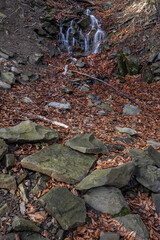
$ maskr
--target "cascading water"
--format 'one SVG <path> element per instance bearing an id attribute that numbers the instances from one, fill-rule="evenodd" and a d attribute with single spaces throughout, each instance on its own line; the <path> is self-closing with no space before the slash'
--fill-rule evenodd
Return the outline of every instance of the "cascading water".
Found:
<path id="1" fill-rule="evenodd" d="M 89 9 L 87 9 L 84 14 L 90 17 L 90 25 L 89 30 L 87 33 L 83 31 L 79 26 L 78 28 L 78 24 L 76 21 L 72 20 L 67 28 L 61 24 L 60 25 L 60 29 L 59 40 L 62 45 L 63 46 L 61 47 L 66 49 L 68 53 L 71 53 L 73 48 L 76 47 L 81 47 L 81 49 L 83 49 L 85 53 L 97 53 L 101 51 L 101 45 L 104 39 L 105 35 L 104 31 L 102 30 L 101 25 L 96 17 L 92 14 L 91 13 Z"/>

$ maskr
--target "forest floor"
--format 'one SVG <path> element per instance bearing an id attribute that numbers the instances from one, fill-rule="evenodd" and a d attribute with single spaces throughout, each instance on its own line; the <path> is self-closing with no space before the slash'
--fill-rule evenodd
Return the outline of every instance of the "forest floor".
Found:
<path id="1" fill-rule="evenodd" d="M 113 150 L 107 155 L 99 156 L 99 160 L 108 156 L 110 160 L 103 162 L 98 160 L 93 169 L 101 169 L 119 165 L 130 160 L 125 151 L 129 148 L 136 148 L 143 149 L 148 145 L 147 140 L 160 142 L 160 81 L 150 84 L 144 82 L 140 74 L 135 76 L 126 75 L 124 83 L 121 83 L 120 79 L 117 73 L 117 60 L 108 58 L 110 54 L 120 49 L 124 46 L 129 46 L 132 52 L 138 55 L 144 63 L 150 52 L 156 45 L 158 50 L 159 28 L 159 23 L 152 25 L 152 20 L 148 21 L 144 12 L 144 1 L 136 1 L 134 5 L 129 1 L 113 1 L 114 7 L 108 11 L 104 11 L 101 6 L 103 1 L 95 0 L 95 15 L 101 20 L 103 29 L 110 34 L 111 27 L 115 27 L 116 33 L 110 40 L 110 50 L 95 54 L 91 54 L 80 59 L 85 63 L 85 68 L 79 68 L 72 64 L 72 58 L 63 52 L 59 58 L 51 58 L 48 54 L 44 52 L 45 66 L 31 66 L 27 61 L 26 56 L 38 51 L 37 45 L 35 41 L 36 37 L 33 33 L 32 28 L 33 24 L 38 24 L 38 19 L 40 12 L 35 13 L 25 4 L 21 5 L 14 0 L 4 11 L 5 14 L 11 16 L 4 22 L 8 25 L 8 29 L 0 28 L 0 47 L 6 48 L 10 51 L 14 51 L 19 56 L 25 60 L 25 69 L 41 74 L 42 78 L 34 82 L 28 82 L 24 84 L 15 83 L 13 87 L 9 90 L 0 90 L 0 127 L 6 127 L 15 126 L 23 120 L 32 119 L 37 123 L 58 130 L 61 136 L 59 143 L 64 144 L 65 140 L 70 138 L 78 133 L 86 133 L 93 132 L 96 138 L 107 144 L 120 144 L 114 141 L 114 137 L 118 137 L 122 135 L 115 130 L 115 126 L 134 128 L 139 134 L 132 143 L 119 143 L 124 147 L 124 151 Z M 160 239 L 160 233 L 159 226 L 160 218 L 156 213 L 150 195 L 142 191 L 138 193 L 136 197 L 128 196 L 127 201 L 133 212 L 139 214 L 145 223 L 150 232 L 150 239 Z M 99 232 L 97 228 L 121 233 L 122 239 L 135 239 L 131 235 L 127 235 L 123 228 L 118 226 L 115 221 L 108 216 L 102 216 L 98 219 L 96 214 L 91 211 L 87 213 L 92 219 L 92 223 L 83 226 L 74 231 L 74 239 L 99 239 Z M 110 102 L 110 106 L 113 108 L 113 112 L 106 112 L 105 116 L 100 116 L 96 107 L 92 105 L 89 96 L 92 94 L 100 98 L 102 102 Z M 42 147 L 35 144 L 19 144 L 15 153 L 17 156 L 25 154 L 31 154 L 39 151 Z M 131 102 L 128 98 L 123 96 L 105 84 L 94 81 L 88 84 L 89 77 L 82 74 L 87 74 L 102 79 L 102 78 L 117 89 L 133 99 L 137 104 Z M 45 106 L 50 102 L 62 102 L 64 99 L 72 105 L 70 111 L 62 111 L 51 107 L 47 108 Z M 123 115 L 123 109 L 125 104 L 132 104 L 137 106 L 141 110 L 139 114 L 133 116 Z M 48 119 L 60 122 L 65 124 L 69 127 L 66 129 L 41 120 L 31 115 L 40 115 Z M 64 9 L 67 9 L 69 3 L 63 0 L 59 6 L 59 13 L 57 16 L 57 20 L 63 16 Z M 63 92 L 63 85 L 67 86 L 72 91 L 71 95 Z M 88 86 L 88 91 L 83 91 L 74 84 L 78 80 L 78 86 Z M 73 71 L 72 75 L 64 74 L 66 63 L 68 66 L 68 72 Z M 47 4 L 55 6 L 60 3 L 49 0 Z M 33 102 L 27 103 L 23 101 L 24 97 L 30 98 Z M 80 6 L 85 9 L 86 3 L 80 3 Z M 4 67 L 2 62 L 0 62 L 0 68 Z M 102 55 L 105 55 L 105 59 L 102 59 Z M 66 240 L 71 238 L 66 236 Z M 121 22 L 117 22 L 119 18 Z M 160 150 L 157 146 L 156 150 Z"/>

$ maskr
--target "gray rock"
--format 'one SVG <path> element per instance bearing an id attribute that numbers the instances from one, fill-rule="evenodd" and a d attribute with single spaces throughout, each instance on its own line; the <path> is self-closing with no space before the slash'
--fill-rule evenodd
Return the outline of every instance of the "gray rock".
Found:
<path id="1" fill-rule="evenodd" d="M 124 106 L 123 113 L 123 114 L 130 115 L 135 115 L 139 113 L 140 113 L 140 108 L 139 110 L 136 106 L 128 104 L 127 104 Z"/>
<path id="2" fill-rule="evenodd" d="M 0 57 L 5 58 L 3 59 L 8 59 L 9 57 L 9 56 L 1 51 L 0 52 Z"/>
<path id="3" fill-rule="evenodd" d="M 41 229 L 31 221 L 18 216 L 15 216 L 12 223 L 12 227 L 14 231 L 24 231 L 39 232 L 37 233 L 41 232 Z"/>
<path id="4" fill-rule="evenodd" d="M 51 102 L 47 105 L 49 106 L 57 109 L 58 108 L 62 110 L 67 110 L 71 109 L 71 107 L 70 103 L 62 104 L 64 103 L 53 102 Z"/>
<path id="5" fill-rule="evenodd" d="M 102 6 L 106 12 L 108 10 L 113 6 L 113 3 L 110 1 L 106 1 L 108 2 L 104 2 L 102 5 Z"/>
<path id="6" fill-rule="evenodd" d="M 153 81 L 154 76 L 152 70 L 151 72 L 151 68 L 152 67 L 149 66 L 145 67 L 145 68 L 142 73 L 142 77 L 144 81 L 148 83 L 152 83 Z"/>
<path id="7" fill-rule="evenodd" d="M 151 140 L 147 140 L 147 143 L 153 146 L 160 147 L 160 142 L 152 141 Z"/>
<path id="8" fill-rule="evenodd" d="M 7 81 L 7 83 L 11 85 L 15 83 L 15 77 L 13 72 L 1 72 L 1 78 L 6 81 Z"/>
<path id="9" fill-rule="evenodd" d="M 102 110 L 103 111 L 98 111 L 99 116 L 105 116 L 106 114 L 106 112 Z"/>
<path id="10" fill-rule="evenodd" d="M 2 159 L 7 152 L 8 150 L 8 146 L 5 142 L 4 140 L 0 139 L 0 161 Z"/>
<path id="11" fill-rule="evenodd" d="M 112 215 L 120 213 L 123 207 L 128 208 L 128 206 L 121 192 L 118 188 L 110 187 L 99 187 L 101 188 L 97 188 L 89 190 L 84 196 L 84 198 L 85 202 L 95 209 L 101 212 L 110 214 Z"/>
<path id="12" fill-rule="evenodd" d="M 151 159 L 151 158 L 148 154 L 148 153 L 140 149 L 128 149 L 127 151 L 131 157 L 131 158 L 134 163 L 136 167 L 137 165 L 140 169 L 140 167 L 145 167 L 147 165 L 153 165 L 154 163 L 153 159 Z"/>
<path id="13" fill-rule="evenodd" d="M 152 194 L 152 199 L 155 206 L 156 212 L 158 215 L 160 212 L 160 193 L 157 194 L 153 193 Z"/>
<path id="14" fill-rule="evenodd" d="M 130 135 L 131 136 L 138 135 L 138 132 L 135 130 L 131 128 L 129 128 L 123 127 L 125 128 L 119 127 L 115 127 L 115 129 L 119 131 L 121 133 L 126 133 Z"/>
<path id="15" fill-rule="evenodd" d="M 150 145 L 146 148 L 145 148 L 144 152 L 153 160 L 155 165 L 160 168 L 160 153 L 156 150 Z"/>
<path id="16" fill-rule="evenodd" d="M 158 54 L 157 52 L 152 52 L 154 53 L 151 53 L 148 59 L 148 63 L 153 63 L 156 58 Z"/>
<path id="17" fill-rule="evenodd" d="M 76 183 L 82 179 L 86 173 L 91 167 L 96 160 L 96 157 L 92 155 L 85 155 L 59 144 L 54 144 L 50 146 L 41 150 L 40 152 L 27 157 L 22 160 L 22 166 L 31 170 L 40 172 L 47 175 L 52 177 L 59 181 L 63 181 L 64 182 L 73 184 Z"/>
<path id="18" fill-rule="evenodd" d="M 81 68 L 85 67 L 85 63 L 80 61 L 77 61 L 77 63 L 75 65 L 80 68 Z"/>
<path id="19" fill-rule="evenodd" d="M 49 239 L 42 236 L 41 234 L 28 232 L 22 232 L 20 235 L 21 240 L 49 240 Z"/>
<path id="20" fill-rule="evenodd" d="M 0 240 L 15 240 L 15 233 L 8 233 L 10 234 L 6 234 L 1 237 L 0 235 Z"/>
<path id="21" fill-rule="evenodd" d="M 16 190 L 17 187 L 15 178 L 14 177 L 7 174 L 0 174 L 0 188 L 2 188 L 10 190 Z"/>
<path id="22" fill-rule="evenodd" d="M 84 85 L 82 86 L 80 86 L 79 89 L 83 91 L 87 91 L 86 92 L 90 90 L 89 87 L 88 87 Z"/>
<path id="23" fill-rule="evenodd" d="M 76 187 L 76 189 L 81 190 L 85 190 L 97 187 L 107 185 L 105 186 L 110 186 L 120 188 L 128 184 L 129 181 L 133 173 L 135 168 L 134 163 L 130 162 L 116 167 L 105 169 L 93 171 L 93 172 L 82 180 Z"/>
<path id="24" fill-rule="evenodd" d="M 145 225 L 138 214 L 128 214 L 130 215 L 126 215 L 121 217 L 116 217 L 115 219 L 119 222 L 121 223 L 119 224 L 123 224 L 127 231 L 132 232 L 130 231 L 135 231 L 136 233 L 136 239 L 142 239 L 146 240 L 149 239 L 149 233 L 146 226 Z"/>
<path id="25" fill-rule="evenodd" d="M 127 70 L 130 75 L 135 75 L 139 73 L 142 66 L 142 65 L 138 57 L 133 55 L 128 55 L 130 56 L 126 56 L 126 66 Z"/>
<path id="26" fill-rule="evenodd" d="M 120 235 L 116 233 L 108 232 L 103 232 L 100 236 L 100 240 L 119 240 L 120 239 Z"/>
<path id="27" fill-rule="evenodd" d="M 105 103 L 101 103 L 95 106 L 98 106 L 96 107 L 109 111 L 107 112 L 112 112 L 114 109 L 109 105 L 112 105 L 108 102 L 103 102 Z"/>
<path id="28" fill-rule="evenodd" d="M 108 150 L 104 143 L 99 140 L 95 139 L 93 133 L 88 133 L 90 134 L 79 134 L 70 139 L 65 142 L 67 146 L 68 146 L 75 150 L 79 151 L 83 153 L 93 154 L 97 154 L 101 153 L 104 154 L 108 154 Z"/>
<path id="29" fill-rule="evenodd" d="M 43 54 L 41 53 L 35 53 L 34 55 L 30 56 L 29 57 L 29 62 L 34 65 L 34 64 L 38 64 L 42 61 L 43 57 Z"/>
<path id="30" fill-rule="evenodd" d="M 27 192 L 27 190 L 23 183 L 21 183 L 20 185 L 19 183 L 18 189 L 19 187 L 20 195 L 20 196 L 22 200 L 23 201 L 27 203 L 28 203 Z"/>
<path id="31" fill-rule="evenodd" d="M 80 27 L 81 28 L 85 30 L 88 26 L 89 28 L 90 22 L 91 24 L 90 16 L 87 16 L 85 17 L 78 22 L 78 24 Z"/>
<path id="32" fill-rule="evenodd" d="M 9 169 L 15 166 L 15 158 L 14 154 L 6 154 L 5 157 L 4 163 L 6 168 Z"/>
<path id="33" fill-rule="evenodd" d="M 11 87 L 12 86 L 2 81 L 0 81 L 0 88 L 6 89 L 10 89 Z"/>
<path id="34" fill-rule="evenodd" d="M 21 72 L 19 69 L 13 66 L 12 65 L 11 70 L 15 75 L 19 75 Z"/>
<path id="35" fill-rule="evenodd" d="M 26 97 L 23 98 L 25 99 L 23 99 L 25 103 L 32 103 L 33 102 L 30 98 Z"/>
<path id="36" fill-rule="evenodd" d="M 24 121 L 17 125 L 12 127 L 6 128 L 0 128 L 0 138 L 1 138 L 8 141 L 9 142 L 13 143 L 20 142 L 29 142 L 48 141 L 52 140 L 53 141 L 57 141 L 59 137 L 59 133 L 55 130 L 54 129 L 50 129 L 46 127 L 38 125 L 29 120 L 25 121 Z"/>
<path id="37" fill-rule="evenodd" d="M 67 188 L 59 187 L 55 187 L 46 194 L 40 198 L 40 201 L 48 213 L 55 217 L 56 219 L 64 230 L 68 230 L 69 229 L 77 226 L 82 225 L 85 223 L 86 215 L 85 203 L 82 199 L 77 197 L 70 192 Z"/>
<path id="38" fill-rule="evenodd" d="M 5 203 L 0 209 L 0 217 L 5 216 L 6 216 L 6 213 L 7 215 L 10 209 L 7 203 Z"/>
<path id="39" fill-rule="evenodd" d="M 45 189 L 46 189 L 46 182 L 49 181 L 50 177 L 45 175 L 44 175 L 42 176 L 41 176 L 36 185 L 32 190 L 31 192 L 34 194 L 38 195 L 39 191 L 41 191 Z"/>

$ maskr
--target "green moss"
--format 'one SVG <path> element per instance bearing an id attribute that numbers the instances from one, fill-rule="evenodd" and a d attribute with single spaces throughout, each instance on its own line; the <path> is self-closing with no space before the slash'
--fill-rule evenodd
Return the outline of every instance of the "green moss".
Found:
<path id="1" fill-rule="evenodd" d="M 119 73 L 123 76 L 124 76 L 128 73 L 126 65 L 126 61 L 125 56 L 123 53 L 120 53 L 118 56 L 118 63 Z"/>
<path id="2" fill-rule="evenodd" d="M 121 217 L 132 213 L 130 211 L 128 208 L 124 207 L 123 207 L 120 213 L 113 215 L 112 218 Z"/>

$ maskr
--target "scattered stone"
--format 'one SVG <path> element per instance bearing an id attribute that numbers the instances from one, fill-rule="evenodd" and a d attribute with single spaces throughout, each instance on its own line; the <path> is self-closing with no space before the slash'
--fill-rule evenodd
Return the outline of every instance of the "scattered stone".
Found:
<path id="1" fill-rule="evenodd" d="M 140 109 L 139 109 L 135 106 L 134 105 L 126 104 L 123 109 L 123 114 L 130 115 L 135 115 L 140 113 Z"/>
<path id="2" fill-rule="evenodd" d="M 114 52 L 108 55 L 109 60 L 110 59 L 113 59 L 117 57 L 118 55 L 118 53 L 116 52 Z"/>
<path id="3" fill-rule="evenodd" d="M 160 147 L 160 142 L 153 141 L 147 140 L 147 143 L 153 146 Z"/>
<path id="4" fill-rule="evenodd" d="M 23 202 L 25 201 L 21 202 L 19 206 L 20 208 L 20 213 L 23 215 L 25 215 L 26 211 L 25 202 Z"/>
<path id="5" fill-rule="evenodd" d="M 13 66 L 12 65 L 11 70 L 15 75 L 19 75 L 21 72 L 19 69 Z"/>
<path id="6" fill-rule="evenodd" d="M 109 111 L 107 112 L 112 112 L 114 109 L 109 105 L 112 105 L 108 102 L 103 102 L 105 103 L 101 103 L 95 106 L 98 106 L 96 107 Z"/>
<path id="7" fill-rule="evenodd" d="M 0 235 L 0 240 L 15 240 L 15 233 L 8 233 L 10 234 L 1 235 L 3 236 Z"/>
<path id="8" fill-rule="evenodd" d="M 122 137 L 113 137 L 113 139 L 116 143 L 117 141 L 120 142 L 129 144 L 133 142 L 134 142 L 134 138 L 132 137 L 120 138 Z M 117 128 L 117 130 L 118 130 L 118 129 Z"/>
<path id="9" fill-rule="evenodd" d="M 49 239 L 42 236 L 41 234 L 28 232 L 22 232 L 20 235 L 21 240 L 49 240 Z"/>
<path id="10" fill-rule="evenodd" d="M 99 116 L 105 116 L 106 114 L 106 112 L 102 110 L 103 111 L 98 111 Z"/>
<path id="11" fill-rule="evenodd" d="M 67 110 L 71 109 L 71 107 L 70 103 L 62 104 L 64 103 L 52 102 L 51 102 L 47 105 L 50 107 L 52 107 L 58 109 L 58 108 L 62 110 Z"/>
<path id="12" fill-rule="evenodd" d="M 130 180 L 135 168 L 134 163 L 130 162 L 120 165 L 116 167 L 105 169 L 93 171 L 93 172 L 82 180 L 76 187 L 76 189 L 81 190 L 85 190 L 89 189 L 106 185 L 106 186 L 110 186 L 120 188 L 128 184 L 129 180 Z"/>
<path id="13" fill-rule="evenodd" d="M 39 191 L 41 191 L 45 189 L 46 189 L 46 184 L 48 180 L 49 182 L 50 177 L 45 175 L 41 176 L 36 185 L 32 190 L 31 192 L 36 195 L 38 195 Z"/>
<path id="14" fill-rule="evenodd" d="M 11 87 L 12 86 L 2 81 L 0 81 L 0 88 L 6 89 L 10 89 Z"/>
<path id="15" fill-rule="evenodd" d="M 16 190 L 17 187 L 15 178 L 14 177 L 7 174 L 0 174 L 0 188 L 11 190 Z"/>
<path id="16" fill-rule="evenodd" d="M 7 215 L 10 209 L 7 203 L 5 203 L 0 209 L 0 217 L 5 216 L 6 216 L 6 213 Z"/>
<path id="17" fill-rule="evenodd" d="M 90 90 L 89 87 L 88 87 L 84 85 L 82 86 L 80 86 L 79 89 L 83 91 L 87 91 L 86 92 Z"/>
<path id="18" fill-rule="evenodd" d="M 8 146 L 5 142 L 4 140 L 0 139 L 0 161 L 2 159 L 8 150 Z"/>
<path id="19" fill-rule="evenodd" d="M 23 184 L 22 182 L 21 185 L 20 183 L 18 187 L 20 191 L 20 196 L 23 201 L 27 203 L 28 201 L 27 194 L 27 190 Z"/>
<path id="20" fill-rule="evenodd" d="M 37 233 L 41 232 L 41 229 L 31 221 L 18 216 L 15 216 L 12 223 L 12 227 L 14 231 L 24 231 L 39 232 Z"/>
<path id="21" fill-rule="evenodd" d="M 23 98 L 25 99 L 23 99 L 25 103 L 32 103 L 33 102 L 30 98 L 26 97 Z"/>
<path id="22" fill-rule="evenodd" d="M 7 154 L 5 155 L 4 164 L 7 169 L 9 169 L 15 166 L 16 162 L 15 164 L 15 158 L 14 154 Z"/>
<path id="23" fill-rule="evenodd" d="M 106 12 L 108 10 L 113 6 L 113 3 L 110 1 L 106 1 L 108 2 L 104 2 L 102 5 L 102 6 Z"/>
<path id="24" fill-rule="evenodd" d="M 64 84 L 62 87 L 62 92 L 66 93 L 67 94 L 72 94 L 73 92 L 73 90 L 72 90 L 66 86 Z"/>
<path id="25" fill-rule="evenodd" d="M 107 144 L 107 147 L 109 151 L 110 152 L 123 151 L 125 149 L 124 146 L 112 144 Z"/>
<path id="26" fill-rule="evenodd" d="M 68 183 L 74 184 L 81 180 L 96 160 L 96 157 L 92 155 L 85 155 L 59 144 L 54 144 L 50 146 L 41 150 L 40 152 L 27 157 L 22 160 L 22 166 L 31 170 L 40 172 L 49 176 L 59 181 L 62 181 Z"/>
<path id="27" fill-rule="evenodd" d="M 119 131 L 121 133 L 125 133 L 131 135 L 131 136 L 138 135 L 138 132 L 135 130 L 131 128 L 129 128 L 123 127 L 125 128 L 119 127 L 115 127 L 115 129 Z"/>
<path id="28" fill-rule="evenodd" d="M 100 240 L 119 240 L 120 239 L 120 235 L 116 233 L 108 232 L 103 232 L 100 236 Z"/>
<path id="29" fill-rule="evenodd" d="M 14 73 L 10 72 L 1 72 L 1 78 L 5 81 L 10 85 L 14 84 L 15 82 L 15 78 Z"/>
<path id="30" fill-rule="evenodd" d="M 55 217 L 56 219 L 64 230 L 68 230 L 69 229 L 77 226 L 82 225 L 85 223 L 86 215 L 85 203 L 82 199 L 77 197 L 70 192 L 67 188 L 61 187 L 55 187 L 46 194 L 40 198 L 40 201 L 48 213 Z"/>
<path id="31" fill-rule="evenodd" d="M 26 120 L 15 126 L 7 128 L 0 128 L 0 138 L 1 138 L 9 142 L 14 143 L 21 142 L 19 143 L 29 142 L 29 143 L 33 142 L 44 141 L 48 141 L 52 140 L 53 141 L 57 141 L 59 137 L 59 133 L 56 130 L 41 126 L 29 120 Z"/>
<path id="32" fill-rule="evenodd" d="M 34 55 L 30 56 L 29 57 L 29 62 L 34 65 L 34 64 L 38 64 L 42 61 L 43 57 L 43 54 L 41 53 L 35 53 Z"/>
<path id="33" fill-rule="evenodd" d="M 157 215 L 158 214 L 160 213 L 160 193 L 157 194 L 153 193 L 152 194 L 152 199 L 154 203 Z"/>
<path id="34" fill-rule="evenodd" d="M 155 52 L 151 53 L 148 59 L 148 63 L 153 63 L 156 58 L 158 54 L 158 52 Z"/>
<path id="35" fill-rule="evenodd" d="M 153 160 L 156 166 L 160 168 L 160 153 L 150 145 L 146 148 L 145 148 L 144 152 Z"/>
<path id="36" fill-rule="evenodd" d="M 23 180 L 27 177 L 27 173 L 25 172 L 23 173 L 22 173 L 18 176 L 17 181 L 18 186 L 22 181 L 23 183 Z"/>
<path id="37" fill-rule="evenodd" d="M 130 232 L 135 231 L 136 233 L 136 239 L 145 239 L 145 240 L 149 239 L 149 233 L 146 226 L 145 225 L 138 214 L 130 214 L 123 216 L 114 218 L 121 224 L 123 224 L 127 231 Z"/>
<path id="38" fill-rule="evenodd" d="M 64 237 L 64 230 L 60 229 L 59 229 L 56 235 L 57 239 L 59 240 L 63 240 L 64 239 L 63 235 Z"/>
<path id="39" fill-rule="evenodd" d="M 85 202 L 95 209 L 101 212 L 110 214 L 112 215 L 117 214 L 121 212 L 122 208 L 128 208 L 128 206 L 121 192 L 118 188 L 110 187 L 99 187 L 101 188 L 97 188 L 89 190 L 84 196 L 84 198 Z"/>
<path id="40" fill-rule="evenodd" d="M 65 142 L 67 146 L 68 146 L 75 150 L 79 151 L 83 153 L 94 154 L 100 154 L 100 153 L 104 154 L 108 154 L 108 150 L 104 143 L 99 140 L 95 139 L 93 133 L 88 133 L 90 134 L 79 134 L 70 139 Z"/>
<path id="41" fill-rule="evenodd" d="M 77 63 L 75 65 L 80 68 L 81 68 L 85 67 L 85 63 L 80 61 L 77 61 Z"/>

